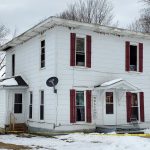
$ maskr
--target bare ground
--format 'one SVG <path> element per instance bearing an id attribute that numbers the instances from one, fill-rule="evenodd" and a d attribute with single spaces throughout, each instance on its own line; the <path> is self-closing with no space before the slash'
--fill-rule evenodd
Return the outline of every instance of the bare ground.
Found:
<path id="1" fill-rule="evenodd" d="M 6 149 L 10 150 L 8 149 L 15 150 L 28 150 L 32 148 L 21 145 L 18 145 L 5 143 L 0 142 L 0 149 Z"/>

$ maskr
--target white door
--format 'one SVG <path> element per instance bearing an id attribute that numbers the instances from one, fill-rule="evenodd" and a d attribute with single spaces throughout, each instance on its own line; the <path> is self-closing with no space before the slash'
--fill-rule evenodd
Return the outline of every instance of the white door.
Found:
<path id="1" fill-rule="evenodd" d="M 116 97 L 113 91 L 106 91 L 104 94 L 104 101 L 103 106 L 104 110 L 103 108 L 104 112 L 102 113 L 104 114 L 103 118 L 104 116 L 104 125 L 116 125 Z"/>
<path id="2" fill-rule="evenodd" d="M 14 92 L 13 95 L 13 108 L 12 106 L 13 110 L 12 110 L 16 120 L 15 122 L 18 123 L 24 123 L 25 121 L 25 117 L 24 113 L 25 109 L 24 104 L 24 92 Z"/>

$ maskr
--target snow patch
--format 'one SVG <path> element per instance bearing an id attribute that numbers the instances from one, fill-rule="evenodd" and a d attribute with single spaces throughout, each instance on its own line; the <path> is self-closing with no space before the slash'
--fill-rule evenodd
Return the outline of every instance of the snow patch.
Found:
<path id="1" fill-rule="evenodd" d="M 117 79 L 106 82 L 102 84 L 101 83 L 101 87 L 103 87 L 111 85 L 121 81 L 122 81 L 124 80 L 120 78 L 118 79 Z"/>
<path id="2" fill-rule="evenodd" d="M 1 82 L 0 81 L 0 86 L 14 86 L 18 85 L 17 81 L 13 78 L 9 79 L 7 79 Z"/>

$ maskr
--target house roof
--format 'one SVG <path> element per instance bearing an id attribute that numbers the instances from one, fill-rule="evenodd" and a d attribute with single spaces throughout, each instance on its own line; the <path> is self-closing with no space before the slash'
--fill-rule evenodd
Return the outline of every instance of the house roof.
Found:
<path id="1" fill-rule="evenodd" d="M 94 87 L 97 89 L 116 89 L 124 91 L 134 92 L 138 92 L 141 91 L 139 88 L 133 85 L 125 80 L 124 80 L 120 78 L 119 79 L 115 79 L 110 81 L 105 82 L 97 86 Z"/>
<path id="2" fill-rule="evenodd" d="M 131 31 L 124 29 L 113 27 L 103 26 L 98 24 L 86 23 L 70 20 L 63 19 L 55 17 L 49 17 L 49 18 L 41 22 L 33 27 L 22 34 L 16 37 L 7 43 L 3 45 L 0 47 L 0 51 L 6 51 L 16 46 L 25 42 L 43 32 L 50 29 L 55 26 L 63 26 L 71 28 L 81 28 L 91 30 L 100 33 L 106 34 L 110 34 L 118 36 L 124 36 L 140 38 L 145 39 L 149 39 L 150 41 L 150 35 L 144 33 Z"/>
<path id="3" fill-rule="evenodd" d="M 13 86 L 17 87 L 19 86 L 20 87 L 28 87 L 28 85 L 27 84 L 21 76 L 16 76 L 14 77 L 8 78 L 4 78 L 0 80 L 0 86 L 7 87 L 15 87 Z"/>

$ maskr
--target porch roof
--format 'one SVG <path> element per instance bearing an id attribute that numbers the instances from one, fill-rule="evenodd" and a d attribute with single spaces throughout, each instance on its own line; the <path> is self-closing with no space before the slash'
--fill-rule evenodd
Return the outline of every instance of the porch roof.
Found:
<path id="1" fill-rule="evenodd" d="M 15 77 L 7 78 L 0 79 L 0 87 L 28 87 L 28 85 L 21 76 L 13 76 Z"/>
<path id="2" fill-rule="evenodd" d="M 127 81 L 120 78 L 117 79 L 111 80 L 103 83 L 97 86 L 95 86 L 95 89 L 115 89 L 124 91 L 133 92 L 139 92 L 142 90 L 128 82 Z"/>

